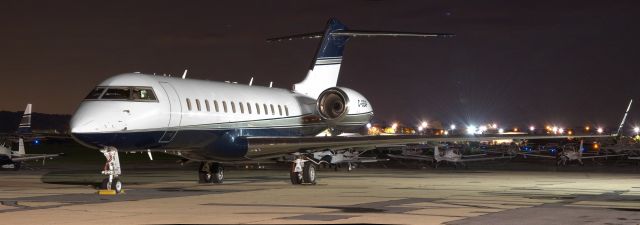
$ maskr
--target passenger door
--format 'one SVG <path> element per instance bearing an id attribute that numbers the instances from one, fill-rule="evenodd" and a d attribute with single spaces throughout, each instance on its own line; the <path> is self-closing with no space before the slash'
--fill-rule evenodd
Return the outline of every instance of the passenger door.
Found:
<path id="1" fill-rule="evenodd" d="M 180 124 L 181 124 L 182 110 L 181 102 L 178 94 L 175 88 L 170 83 L 164 82 L 160 82 L 160 84 L 164 90 L 167 96 L 169 107 L 169 119 L 166 129 L 165 127 L 165 132 L 161 138 L 160 137 L 159 143 L 167 143 L 171 142 L 177 133 L 178 133 Z"/>

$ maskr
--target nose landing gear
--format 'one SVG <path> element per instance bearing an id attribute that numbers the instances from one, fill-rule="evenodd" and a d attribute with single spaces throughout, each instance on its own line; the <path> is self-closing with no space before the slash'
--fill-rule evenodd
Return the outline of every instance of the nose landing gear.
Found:
<path id="1" fill-rule="evenodd" d="M 122 193 L 123 189 L 123 184 L 119 177 L 121 175 L 121 171 L 117 148 L 113 147 L 106 147 L 99 151 L 104 154 L 104 155 L 107 160 L 103 169 L 102 174 L 109 176 L 103 180 L 100 189 L 102 194 L 102 190 L 113 191 L 117 194 Z"/>

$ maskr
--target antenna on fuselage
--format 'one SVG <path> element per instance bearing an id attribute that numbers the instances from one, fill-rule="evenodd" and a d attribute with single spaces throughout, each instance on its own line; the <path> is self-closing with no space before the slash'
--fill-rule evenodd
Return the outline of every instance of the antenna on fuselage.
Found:
<path id="1" fill-rule="evenodd" d="M 249 82 L 249 86 L 253 86 L 252 85 L 254 79 L 252 76 Z"/>
<path id="2" fill-rule="evenodd" d="M 182 79 L 185 79 L 187 75 L 188 70 L 186 68 L 182 76 Z"/>
<path id="3" fill-rule="evenodd" d="M 273 81 L 270 81 L 269 88 L 272 88 L 273 84 Z"/>

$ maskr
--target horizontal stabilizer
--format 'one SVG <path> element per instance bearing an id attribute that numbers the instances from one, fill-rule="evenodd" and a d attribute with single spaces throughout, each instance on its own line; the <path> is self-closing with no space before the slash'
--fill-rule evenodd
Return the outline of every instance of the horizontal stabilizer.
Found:
<path id="1" fill-rule="evenodd" d="M 330 35 L 336 37 L 336 36 L 357 37 L 426 37 L 454 37 L 456 34 L 442 33 L 419 33 L 405 32 L 383 31 L 359 31 L 349 30 L 347 31 L 335 31 L 329 34 Z M 318 39 L 323 38 L 324 33 L 320 32 L 315 33 L 299 34 L 296 35 L 286 36 L 267 39 L 267 42 L 276 42 L 296 40 L 309 39 Z"/>

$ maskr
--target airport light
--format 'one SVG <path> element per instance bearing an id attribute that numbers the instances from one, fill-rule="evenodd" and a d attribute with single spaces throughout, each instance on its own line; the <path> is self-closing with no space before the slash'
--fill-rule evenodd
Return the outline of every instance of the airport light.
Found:
<path id="1" fill-rule="evenodd" d="M 495 123 L 494 123 L 490 126 L 494 129 L 498 128 L 497 127 L 497 124 Z"/>
<path id="2" fill-rule="evenodd" d="M 372 126 L 371 123 L 367 123 L 366 125 L 367 129 L 371 129 Z"/>
<path id="3" fill-rule="evenodd" d="M 588 126 L 586 126 L 585 129 L 586 131 L 590 131 L 590 127 Z"/>
<path id="4" fill-rule="evenodd" d="M 444 135 L 448 135 L 449 133 L 449 132 L 445 130 L 444 133 Z"/>
<path id="5" fill-rule="evenodd" d="M 559 129 L 558 128 L 557 126 L 553 126 L 552 131 L 555 133 L 557 133 Z"/>
<path id="6" fill-rule="evenodd" d="M 419 128 L 418 126 L 418 131 L 422 132 L 424 128 L 421 126 Z"/>
<path id="7" fill-rule="evenodd" d="M 488 127 L 486 126 L 480 126 L 479 128 L 479 132 L 483 132 L 482 133 L 487 131 L 488 129 Z"/>
<path id="8" fill-rule="evenodd" d="M 514 132 L 518 132 L 519 130 L 517 127 L 513 129 Z"/>
<path id="9" fill-rule="evenodd" d="M 563 134 L 564 132 L 564 128 L 559 128 L 558 131 L 558 133 Z"/>
<path id="10" fill-rule="evenodd" d="M 634 127 L 633 131 L 636 133 L 637 136 L 640 132 L 640 127 Z"/>
<path id="11" fill-rule="evenodd" d="M 456 129 L 456 125 L 455 124 L 451 124 L 450 126 L 450 130 L 455 130 Z"/>
<path id="12" fill-rule="evenodd" d="M 600 134 L 603 133 L 603 128 L 597 128 L 597 132 Z"/>
<path id="13" fill-rule="evenodd" d="M 501 128 L 497 131 L 501 134 L 504 133 L 504 129 L 502 128 Z"/>
<path id="14" fill-rule="evenodd" d="M 393 123 L 391 129 L 392 127 L 393 132 L 396 133 L 397 131 L 398 125 L 397 121 L 396 123 Z"/>
<path id="15" fill-rule="evenodd" d="M 532 133 L 535 129 L 535 127 L 534 126 L 530 126 L 529 129 Z"/>
<path id="16" fill-rule="evenodd" d="M 421 127 L 426 128 L 428 127 L 428 123 L 425 121 L 424 120 L 421 124 Z"/>
<path id="17" fill-rule="evenodd" d="M 475 126 L 471 125 L 470 125 L 468 126 L 467 127 L 467 133 L 471 135 L 476 133 L 477 132 L 477 128 Z"/>

